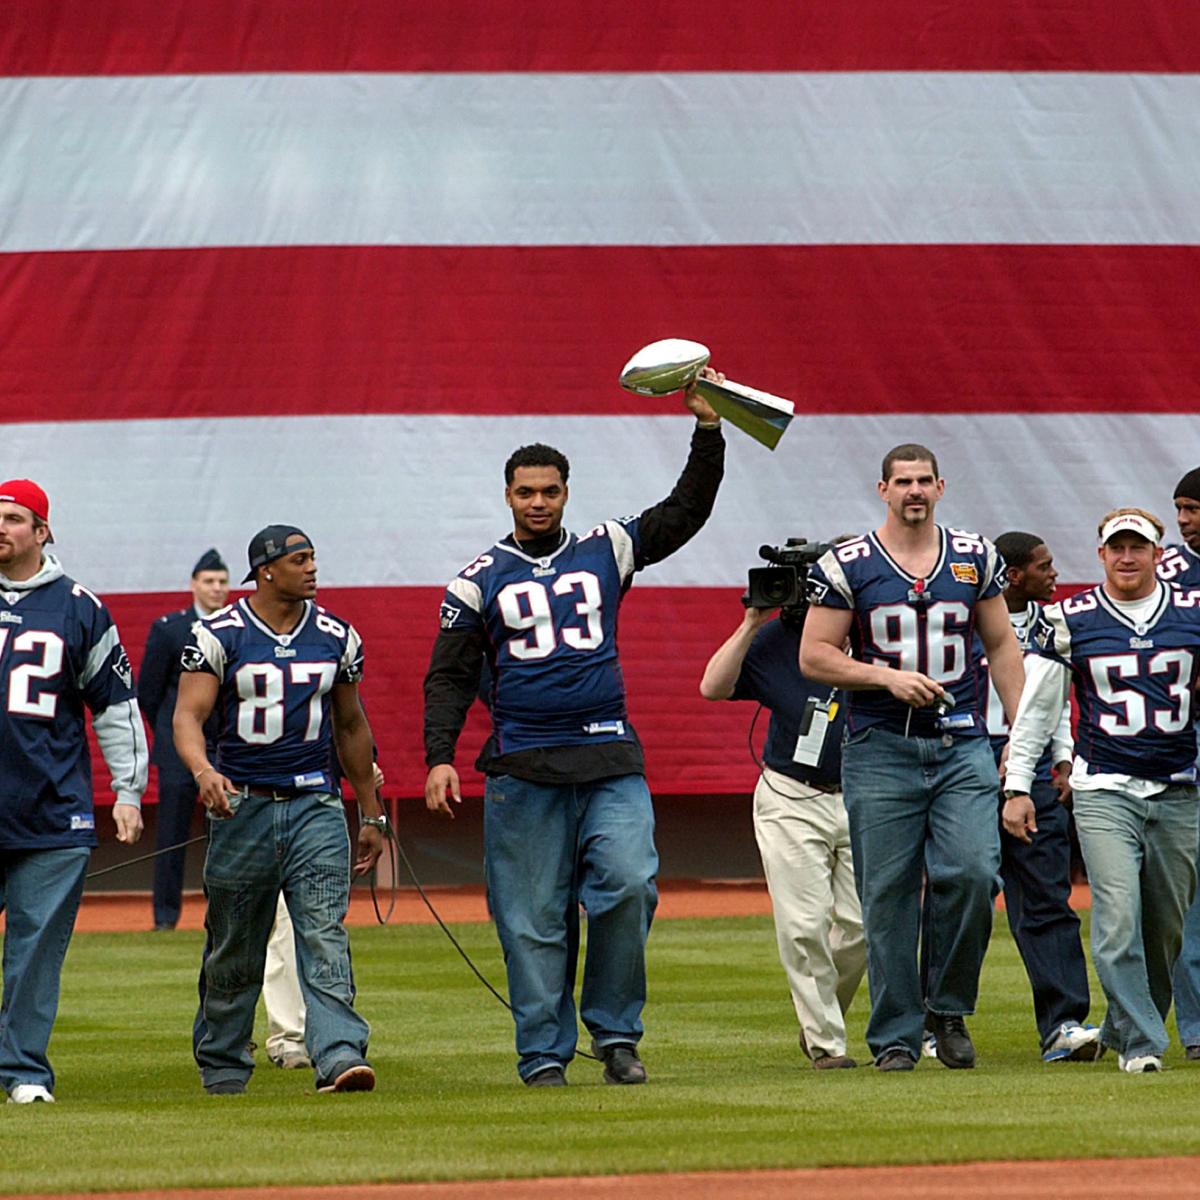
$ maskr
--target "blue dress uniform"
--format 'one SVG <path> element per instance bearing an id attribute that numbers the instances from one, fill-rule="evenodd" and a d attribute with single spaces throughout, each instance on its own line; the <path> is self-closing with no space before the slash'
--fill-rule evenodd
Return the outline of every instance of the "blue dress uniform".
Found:
<path id="1" fill-rule="evenodd" d="M 258 619 L 245 598 L 193 626 L 192 638 L 183 654 L 183 670 L 213 673 L 220 682 L 215 709 L 219 722 L 215 767 L 239 789 L 231 819 L 211 819 L 204 876 L 208 905 L 206 920 L 209 944 L 201 976 L 201 1000 L 194 1031 L 194 1050 L 205 1088 L 248 1080 L 255 1063 L 248 1049 L 278 895 L 282 891 L 295 928 L 300 984 L 306 1007 L 306 1045 L 321 1086 L 364 1060 L 370 1028 L 353 1007 L 354 992 L 344 920 L 349 900 L 351 849 L 334 762 L 330 694 L 335 684 L 359 682 L 363 669 L 362 643 L 354 628 L 309 600 L 295 628 L 280 635 Z"/>
<path id="2" fill-rule="evenodd" d="M 1179 953 L 1184 915 L 1196 888 L 1196 849 L 1200 831 L 1196 782 L 1196 742 L 1192 706 L 1200 659 L 1200 591 L 1185 591 L 1159 581 L 1153 594 L 1133 608 L 1116 604 L 1100 585 L 1045 609 L 1035 638 L 1042 655 L 1063 670 L 1030 671 L 1020 719 L 1013 732 L 1008 786 L 1021 791 L 1031 771 L 1032 741 L 1065 701 L 1066 670 L 1074 684 L 1079 708 L 1072 779 L 1076 825 L 1092 889 L 1092 942 L 1094 962 L 1109 1004 L 1101 1039 L 1127 1059 L 1162 1055 L 1169 1043 L 1163 1022 L 1172 1000 L 1171 973 Z"/>
<path id="3" fill-rule="evenodd" d="M 129 660 L 107 608 L 95 595 L 65 575 L 56 558 L 46 553 L 40 573 L 19 582 L 0 576 L 0 907 L 7 912 L 3 956 L 3 1003 L 0 1012 L 0 1083 L 8 1093 L 23 1083 L 54 1089 L 54 1074 L 46 1054 L 58 1003 L 61 969 L 78 909 L 91 849 L 96 843 L 90 759 L 84 711 L 89 710 L 118 801 L 138 805 L 148 776 L 146 746 Z"/>
<path id="4" fill-rule="evenodd" d="M 645 944 L 657 899 L 653 815 L 640 744 L 629 721 L 616 643 L 618 607 L 637 570 L 669 556 L 700 529 L 710 513 L 723 471 L 724 440 L 718 429 L 696 428 L 687 464 L 669 497 L 635 517 L 606 521 L 581 537 L 561 530 L 521 544 L 510 534 L 458 574 L 446 591 L 425 688 L 426 765 L 449 764 L 468 709 L 476 697 L 485 659 L 491 671 L 489 702 L 494 730 L 476 765 L 485 773 L 485 861 L 489 899 L 505 957 L 521 1076 L 526 1082 L 573 1059 L 577 1036 L 574 988 L 579 940 L 579 906 L 588 914 L 588 944 L 579 1011 L 598 1051 L 637 1046 L 643 1032 L 641 1014 L 645 999 Z"/>
<path id="5" fill-rule="evenodd" d="M 985 694 L 974 666 L 975 605 L 1001 593 L 1002 563 L 992 543 L 976 533 L 937 526 L 941 549 L 934 568 L 924 580 L 909 575 L 892 559 L 874 533 L 839 544 L 810 570 L 808 593 L 812 604 L 852 611 L 852 654 L 862 661 L 924 673 L 941 684 L 952 698 L 948 707 L 913 709 L 882 689 L 847 692 L 847 741 L 843 749 L 843 784 L 868 947 L 868 978 L 872 1007 L 866 1038 L 877 1061 L 893 1050 L 919 1058 L 926 1005 L 935 1014 L 958 1017 L 974 1011 L 979 974 L 989 938 L 1000 850 L 995 813 L 999 782 L 981 710 Z M 923 994 L 918 965 L 921 888 L 927 870 L 933 971 Z"/>
<path id="6" fill-rule="evenodd" d="M 1189 1058 L 1193 1053 L 1200 1057 L 1200 898 L 1193 901 L 1185 918 L 1181 951 L 1173 973 L 1173 985 L 1176 1022 L 1181 1043 L 1189 1049 Z M 1200 589 L 1200 556 L 1184 543 L 1166 546 L 1158 570 L 1158 578 L 1185 589 Z"/>
<path id="7" fill-rule="evenodd" d="M 187 840 L 198 794 L 195 782 L 175 752 L 172 728 L 183 651 L 191 637 L 192 624 L 203 617 L 193 605 L 158 617 L 149 630 L 138 679 L 138 702 L 153 732 L 151 763 L 157 768 L 158 794 L 152 903 L 155 928 L 174 928 L 180 917 L 185 865 L 186 848 L 163 853 L 163 849 Z M 215 734 L 216 723 L 212 718 L 204 729 L 210 741 Z"/>

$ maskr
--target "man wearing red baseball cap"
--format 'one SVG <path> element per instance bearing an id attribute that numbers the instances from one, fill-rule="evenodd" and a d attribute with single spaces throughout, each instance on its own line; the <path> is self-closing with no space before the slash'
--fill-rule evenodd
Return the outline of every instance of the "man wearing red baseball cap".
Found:
<path id="1" fill-rule="evenodd" d="M 83 889 L 85 871 L 96 836 L 84 708 L 91 710 L 93 728 L 112 777 L 118 840 L 136 843 L 142 831 L 140 801 L 147 779 L 147 750 L 130 663 L 108 610 L 92 592 L 66 576 L 57 558 L 44 549 L 51 540 L 48 499 L 42 488 L 26 478 L 0 482 L 0 753 L 0 893 L 8 916 L 3 949 L 3 1014 L 0 1018 L 0 1082 L 12 1103 L 53 1102 L 54 1074 L 46 1054 L 58 1003 L 61 970 Z"/>

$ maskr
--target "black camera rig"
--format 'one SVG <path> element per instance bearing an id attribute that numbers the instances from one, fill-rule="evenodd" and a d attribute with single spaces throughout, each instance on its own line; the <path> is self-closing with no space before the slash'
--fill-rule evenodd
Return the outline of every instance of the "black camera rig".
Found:
<path id="1" fill-rule="evenodd" d="M 828 543 L 813 543 L 801 537 L 788 539 L 783 547 L 760 546 L 758 555 L 772 566 L 752 568 L 748 573 L 748 586 L 744 602 L 749 607 L 768 609 L 802 609 L 806 606 L 805 587 L 809 567 L 820 559 L 833 545 Z"/>

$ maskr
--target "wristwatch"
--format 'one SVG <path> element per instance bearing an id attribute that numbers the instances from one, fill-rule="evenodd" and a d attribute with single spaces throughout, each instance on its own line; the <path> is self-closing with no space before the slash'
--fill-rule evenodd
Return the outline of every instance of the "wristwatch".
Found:
<path id="1" fill-rule="evenodd" d="M 388 826 L 388 819 L 385 813 L 375 817 L 360 816 L 360 827 L 371 827 L 377 829 L 382 832 L 386 830 Z"/>
<path id="2" fill-rule="evenodd" d="M 1015 789 L 1007 788 L 1003 790 L 1003 796 L 1006 801 L 1017 796 L 1024 796 L 1030 794 L 1026 791 Z"/>

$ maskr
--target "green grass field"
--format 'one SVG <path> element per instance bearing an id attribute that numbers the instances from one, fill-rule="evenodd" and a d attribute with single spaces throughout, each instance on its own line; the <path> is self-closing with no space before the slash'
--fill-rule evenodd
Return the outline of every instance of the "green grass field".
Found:
<path id="1" fill-rule="evenodd" d="M 189 1053 L 201 934 L 77 935 L 67 960 L 61 1013 L 51 1051 L 59 1076 L 56 1105 L 0 1108 L 0 1192 L 418 1180 L 535 1175 L 1198 1153 L 1195 1070 L 1174 1046 L 1162 1076 L 1124 1076 L 1110 1055 L 1097 1064 L 1041 1064 L 1026 981 L 1001 914 L 987 964 L 979 1012 L 970 1024 L 981 1058 L 977 1070 L 952 1072 L 927 1059 L 913 1073 L 882 1075 L 870 1069 L 818 1074 L 798 1052 L 795 1023 L 768 919 L 661 921 L 650 939 L 651 984 L 644 1052 L 652 1083 L 640 1088 L 605 1087 L 595 1062 L 575 1060 L 566 1090 L 525 1089 L 515 1077 L 509 1014 L 479 985 L 435 926 L 355 929 L 353 939 L 360 1007 L 374 1027 L 371 1055 L 380 1083 L 371 1095 L 317 1096 L 309 1072 L 281 1072 L 262 1062 L 245 1097 L 205 1097 Z M 502 986 L 503 972 L 493 932 L 488 925 L 458 926 L 462 942 L 493 982 Z M 864 1058 L 865 986 L 852 1016 L 852 1052 Z"/>

